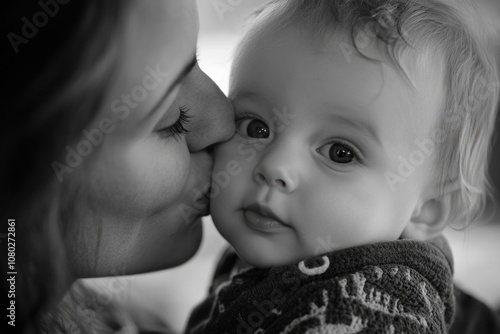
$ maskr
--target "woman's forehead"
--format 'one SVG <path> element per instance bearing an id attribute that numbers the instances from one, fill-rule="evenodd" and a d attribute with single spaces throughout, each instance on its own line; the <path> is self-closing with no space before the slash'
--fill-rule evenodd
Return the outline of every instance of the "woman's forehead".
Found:
<path id="1" fill-rule="evenodd" d="M 113 108 L 118 102 L 133 111 L 127 121 L 132 121 L 153 108 L 177 80 L 179 75 L 186 75 L 182 72 L 195 56 L 198 27 L 196 17 L 197 13 L 193 1 L 164 1 L 144 2 L 134 1 L 123 30 L 122 43 L 119 47 L 118 55 L 121 59 L 117 73 L 110 90 L 103 112 L 116 117 Z"/>

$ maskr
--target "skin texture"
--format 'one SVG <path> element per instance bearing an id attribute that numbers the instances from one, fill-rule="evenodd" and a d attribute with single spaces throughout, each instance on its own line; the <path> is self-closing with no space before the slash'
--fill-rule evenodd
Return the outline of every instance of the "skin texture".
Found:
<path id="1" fill-rule="evenodd" d="M 201 216 L 208 214 L 208 202 L 201 192 L 210 181 L 213 159 L 208 149 L 211 145 L 229 139 L 234 134 L 234 119 L 230 103 L 213 81 L 204 74 L 196 64 L 172 90 L 172 85 L 182 72 L 195 58 L 198 23 L 196 4 L 193 0 L 169 1 L 134 1 L 123 33 L 124 46 L 121 70 L 108 95 L 104 110 L 88 130 L 96 128 L 103 118 L 112 120 L 113 128 L 93 155 L 84 161 L 84 165 L 74 171 L 69 182 L 68 196 L 73 200 L 65 240 L 73 273 L 78 277 L 139 273 L 176 266 L 188 260 L 198 249 L 202 236 Z M 181 109 L 188 110 L 189 122 L 183 125 L 190 132 L 176 136 L 171 131 L 171 126 L 179 120 Z M 127 102 L 121 98 L 122 94 L 131 96 L 136 86 L 147 86 L 147 96 L 143 100 L 131 99 Z M 158 70 L 162 74 L 155 80 L 148 68 Z"/>
<path id="2" fill-rule="evenodd" d="M 245 261 L 256 267 L 283 265 L 326 252 L 373 242 L 397 239 L 401 236 L 425 240 L 442 228 L 443 211 L 430 183 L 432 159 L 428 158 L 392 190 L 386 180 L 386 171 L 397 173 L 401 157 L 407 159 L 416 148 L 414 140 L 427 138 L 440 110 L 442 89 L 439 80 L 409 80 L 384 56 L 383 47 L 375 41 L 362 51 L 378 61 L 369 60 L 355 52 L 348 58 L 339 46 L 341 42 L 350 43 L 347 34 L 338 33 L 320 47 L 303 27 L 293 25 L 279 31 L 263 24 L 246 38 L 238 51 L 232 73 L 230 93 L 236 116 L 237 129 L 234 138 L 216 147 L 214 174 L 227 170 L 228 163 L 238 167 L 227 186 L 211 202 L 211 212 L 217 229 Z M 330 153 L 340 150 L 353 156 L 353 161 L 346 163 L 335 155 L 332 161 Z M 268 137 L 254 138 L 268 132 Z"/>

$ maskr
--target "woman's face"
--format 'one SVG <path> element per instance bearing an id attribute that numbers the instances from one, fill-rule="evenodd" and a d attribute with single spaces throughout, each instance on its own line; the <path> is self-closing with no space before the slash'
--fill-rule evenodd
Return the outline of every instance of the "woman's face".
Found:
<path id="1" fill-rule="evenodd" d="M 133 1 L 123 30 L 124 46 L 120 53 L 123 63 L 104 104 L 104 108 L 95 121 L 82 131 L 81 140 L 73 145 L 75 150 L 91 147 L 93 151 L 88 157 L 82 157 L 82 163 L 73 168 L 69 181 L 71 198 L 67 198 L 71 204 L 65 240 L 73 273 L 79 277 L 138 273 L 171 267 L 187 261 L 198 249 L 202 235 L 201 216 L 208 214 L 205 194 L 210 183 L 212 167 L 211 145 L 229 139 L 234 132 L 233 115 L 230 103 L 212 80 L 203 73 L 196 63 L 195 53 L 198 28 L 198 17 L 194 0 L 138 1 Z"/>

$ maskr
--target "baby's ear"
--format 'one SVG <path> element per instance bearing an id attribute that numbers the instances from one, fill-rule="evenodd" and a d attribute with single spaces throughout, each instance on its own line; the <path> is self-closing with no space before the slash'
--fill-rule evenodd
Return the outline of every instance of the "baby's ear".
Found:
<path id="1" fill-rule="evenodd" d="M 451 206 L 451 195 L 453 192 L 452 186 L 447 189 L 445 189 L 444 194 L 438 194 L 438 190 L 434 190 L 420 201 L 416 207 L 409 222 L 404 230 L 401 237 L 416 240 L 428 240 L 440 235 L 447 225 L 449 221 Z"/>

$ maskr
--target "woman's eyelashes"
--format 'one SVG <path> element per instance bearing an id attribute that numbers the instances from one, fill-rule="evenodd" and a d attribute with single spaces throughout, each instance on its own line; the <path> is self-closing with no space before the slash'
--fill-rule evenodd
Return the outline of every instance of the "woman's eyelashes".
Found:
<path id="1" fill-rule="evenodd" d="M 177 141 L 183 135 L 189 132 L 189 130 L 185 128 L 185 125 L 189 123 L 191 117 L 189 114 L 190 109 L 185 106 L 180 106 L 179 109 L 180 112 L 179 117 L 175 123 L 165 128 L 158 130 L 164 137 L 174 137 Z"/>
<path id="2" fill-rule="evenodd" d="M 361 162 L 360 154 L 350 145 L 340 140 L 334 140 L 320 147 L 316 151 L 331 161 L 337 164 L 350 164 L 358 162 Z"/>

